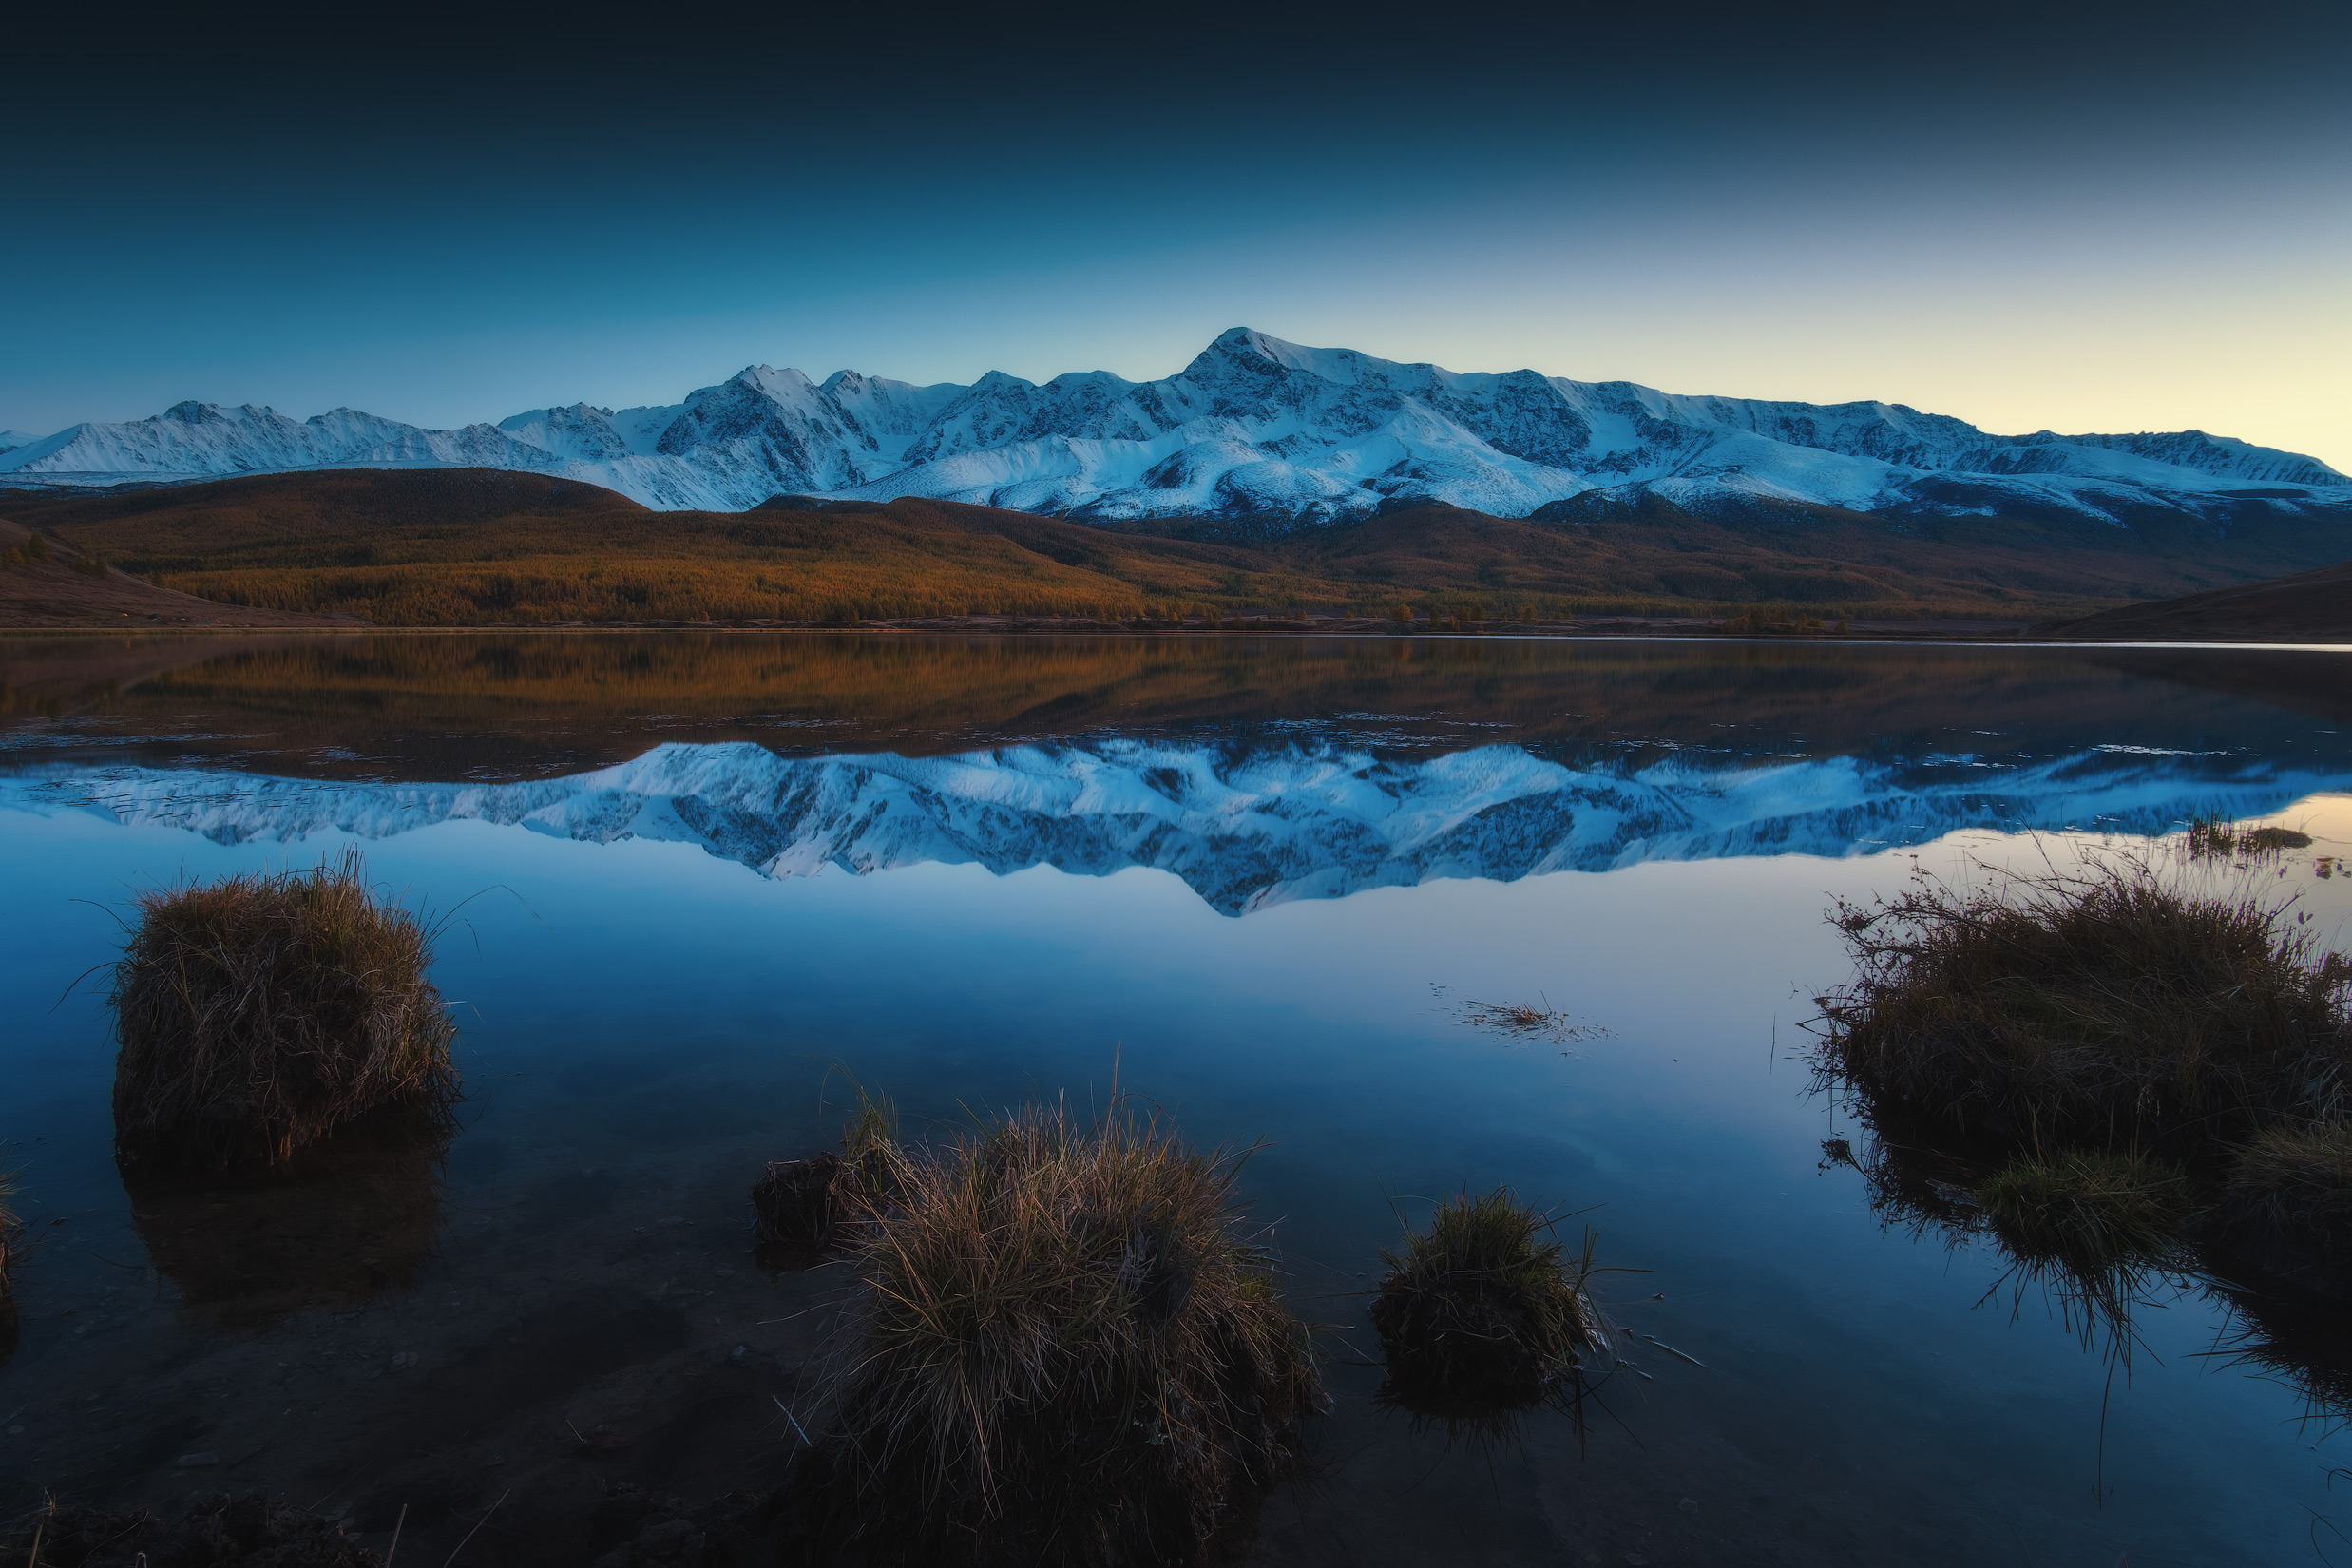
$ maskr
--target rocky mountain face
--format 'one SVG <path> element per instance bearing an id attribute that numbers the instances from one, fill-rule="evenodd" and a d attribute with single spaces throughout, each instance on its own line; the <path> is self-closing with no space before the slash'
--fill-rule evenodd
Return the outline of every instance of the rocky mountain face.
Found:
<path id="1" fill-rule="evenodd" d="M 2265 513 L 2352 519 L 2352 480 L 2312 458 L 2194 431 L 2118 435 L 1991 435 L 1957 419 L 1876 401 L 1830 406 L 1669 394 L 1627 382 L 1585 383 L 1521 371 L 1470 374 L 1295 344 L 1240 328 L 1221 335 L 1177 375 L 1138 384 L 1102 372 L 1065 374 L 1040 385 L 992 372 L 972 385 L 918 386 L 843 371 L 818 384 L 797 371 L 755 366 L 676 405 L 614 411 L 580 404 L 435 431 L 343 409 L 298 422 L 266 408 L 182 403 L 147 420 L 77 426 L 40 440 L 0 435 L 0 483 L 89 486 L 322 468 L 466 466 L 545 471 L 605 486 L 655 507 L 739 510 L 783 494 L 878 500 L 915 495 L 1110 522 L 1209 516 L 1320 526 L 1426 500 L 1505 517 L 1597 518 L 1656 500 L 1709 516 L 1823 507 L 1895 519 L 1980 515 L 2116 524 L 2176 516 L 2224 527 Z"/>
<path id="2" fill-rule="evenodd" d="M 2352 784 L 2342 772 L 2232 752 L 2183 752 L 2105 744 L 2020 761 L 1946 753 L 1904 756 L 1687 760 L 1620 766 L 1546 759 L 1518 746 L 1494 744 L 1416 761 L 1328 743 L 1253 749 L 1113 738 L 1082 744 L 1021 746 L 927 758 L 876 754 L 786 757 L 751 743 L 661 745 L 624 764 L 566 777 L 507 784 L 333 782 L 189 769 L 26 770 L 0 776 L 0 806 L 38 812 L 85 811 L 118 823 L 171 826 L 226 843 L 296 842 L 329 832 L 377 839 L 463 819 L 601 844 L 634 838 L 690 843 L 769 876 L 811 875 L 827 867 L 862 874 L 920 863 L 979 864 L 1000 874 L 1042 864 L 1082 876 L 1144 866 L 1174 873 L 1222 913 L 1445 878 L 1509 880 L 1555 870 L 1602 871 L 1641 862 L 1792 853 L 1844 857 L 1927 842 L 1964 828 L 2164 833 L 2197 816 L 2238 818 L 2275 812 L 2312 793 Z"/>

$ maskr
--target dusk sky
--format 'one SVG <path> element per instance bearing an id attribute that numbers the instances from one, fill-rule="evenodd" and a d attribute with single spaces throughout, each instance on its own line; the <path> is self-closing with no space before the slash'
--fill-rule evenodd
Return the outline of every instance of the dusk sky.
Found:
<path id="1" fill-rule="evenodd" d="M 1105 368 L 1137 380 L 1173 373 L 1226 326 L 1469 371 L 1519 369 L 1750 397 L 1903 402 L 2004 432 L 2202 429 L 2352 465 L 2352 7 L 2337 4 L 1749 8 L 1239 7 L 766 12 L 749 24 L 717 12 L 373 13 L 342 23 L 191 7 L 166 19 L 58 10 L 12 28 L 6 246 L 0 246 L 0 426 L 43 434 L 77 420 L 142 417 L 185 397 L 312 414 L 339 405 L 443 427 L 558 402 L 669 403 L 754 361 L 930 381 Z"/>

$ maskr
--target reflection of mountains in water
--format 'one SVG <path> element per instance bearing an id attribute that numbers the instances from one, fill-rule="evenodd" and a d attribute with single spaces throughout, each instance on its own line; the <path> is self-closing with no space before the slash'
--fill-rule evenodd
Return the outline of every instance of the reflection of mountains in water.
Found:
<path id="1" fill-rule="evenodd" d="M 82 807 L 124 822 L 173 825 L 222 842 L 296 841 L 328 830 L 379 838 L 449 820 L 482 820 L 594 843 L 634 838 L 692 843 L 771 875 L 807 874 L 829 863 L 859 873 L 924 862 L 977 863 L 999 874 L 1042 863 L 1078 875 L 1145 866 L 1174 872 L 1221 912 L 1454 876 L 1507 880 L 1557 870 L 1604 870 L 1650 860 L 1798 853 L 1840 856 L 1924 842 L 1966 827 L 2161 833 L 2190 816 L 2267 814 L 2312 792 L 2352 785 L 2352 773 L 2292 766 L 2244 755 L 2101 746 L 2032 761 L 1954 755 L 1772 760 L 1678 757 L 1647 765 L 1558 762 L 1503 744 L 1408 761 L 1329 745 L 1251 750 L 1116 739 L 914 758 L 887 754 L 785 758 L 755 744 L 662 745 L 619 766 L 560 778 L 503 784 L 323 782 L 182 770 L 21 773 L 0 787 L 0 802 L 41 810 Z"/>

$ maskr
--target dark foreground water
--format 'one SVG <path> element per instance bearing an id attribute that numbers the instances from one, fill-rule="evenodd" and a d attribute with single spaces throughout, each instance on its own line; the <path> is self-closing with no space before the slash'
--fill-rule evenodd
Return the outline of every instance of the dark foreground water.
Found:
<path id="1" fill-rule="evenodd" d="M 22 1341 L 0 1367 L 0 1502 L 162 1503 L 196 1489 L 265 1484 L 383 1541 L 406 1507 L 402 1561 L 440 1561 L 495 1504 L 464 1561 L 580 1563 L 596 1486 L 629 1478 L 696 1500 L 771 1480 L 790 1455 L 839 1273 L 762 1268 L 741 1195 L 759 1166 L 833 1138 L 850 1077 L 895 1096 L 913 1129 L 1044 1095 L 1100 1104 L 1114 1073 L 1205 1143 L 1266 1140 L 1244 1184 L 1333 1364 L 1312 1475 L 1268 1499 L 1248 1554 L 1263 1563 L 2352 1563 L 2352 1502 L 2335 1479 L 2352 1346 L 2340 1316 L 2207 1271 L 2150 1281 L 2128 1327 L 2083 1320 L 1949 1210 L 1879 1202 L 1833 1140 L 1868 1141 L 1807 1077 L 1809 1000 L 1848 972 L 1824 907 L 1940 874 L 2169 844 L 2197 815 L 2284 822 L 2320 840 L 2259 872 L 2341 944 L 2352 892 L 2331 860 L 2352 837 L 2352 667 L 2342 654 L 1370 640 L 877 641 L 679 635 L 0 643 L 0 945 L 10 985 L 0 1045 L 0 1124 L 36 1246 L 18 1271 Z M 131 895 L 176 880 L 314 861 L 350 845 L 411 907 L 454 912 L 435 973 L 462 1018 L 467 1124 L 444 1149 L 379 1154 L 292 1191 L 126 1194 L 111 1159 L 104 977 Z M 1636 1348 L 1582 1430 L 1555 1414 L 1485 1441 L 1382 1411 L 1364 1294 L 1399 1226 L 1433 1194 L 1503 1182 L 1597 1230 L 1602 1298 Z M 1547 1006 L 1590 1038 L 1482 1029 L 1474 1003 Z"/>

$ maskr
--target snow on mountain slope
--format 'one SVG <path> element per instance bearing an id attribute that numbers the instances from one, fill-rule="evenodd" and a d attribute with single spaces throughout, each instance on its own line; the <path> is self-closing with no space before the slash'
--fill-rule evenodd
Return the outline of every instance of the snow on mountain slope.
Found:
<path id="1" fill-rule="evenodd" d="M 498 429 L 524 443 L 558 457 L 592 462 L 605 461 L 629 455 L 633 449 L 627 434 L 616 424 L 613 411 L 580 403 L 563 408 L 532 410 L 499 422 Z M 677 410 L 660 410 L 663 415 L 674 416 Z"/>
<path id="2" fill-rule="evenodd" d="M 827 865 L 862 874 L 920 862 L 977 863 L 1000 874 L 1041 864 L 1089 876 L 1142 865 L 1173 872 L 1223 913 L 1442 878 L 1512 879 L 1558 870 L 1603 870 L 1645 861 L 1793 853 L 1844 856 L 1923 843 L 1962 828 L 2167 832 L 2187 817 L 2264 815 L 2352 777 L 2231 754 L 2184 755 L 2103 746 L 2019 765 L 1960 755 L 1661 764 L 1616 769 L 1551 761 L 1506 744 L 1419 760 L 1382 759 L 1350 746 L 1287 746 L 1236 755 L 1225 747 L 1115 739 L 916 758 L 882 754 L 786 758 L 754 744 L 661 745 L 626 763 L 575 776 L 512 784 L 333 783 L 189 770 L 25 771 L 0 777 L 0 808 L 89 812 L 121 823 L 174 826 L 222 842 L 296 842 L 331 831 L 377 839 L 453 820 L 479 820 L 598 844 L 631 838 L 691 843 L 773 877 L 813 873 Z"/>
<path id="3" fill-rule="evenodd" d="M 428 430 L 343 408 L 300 423 L 268 409 L 182 402 L 146 420 L 106 425 L 82 424 L 0 456 L 0 470 L 35 478 L 57 474 L 98 479 L 192 477 L 330 467 L 481 467 L 523 468 L 542 467 L 549 454 L 487 424 L 474 424 L 453 431 Z"/>
<path id="4" fill-rule="evenodd" d="M 1992 436 L 1960 420 L 1877 401 L 1828 406 L 1666 393 L 1626 382 L 1584 383 L 1532 373 L 1462 373 L 1231 330 L 1174 376 L 1138 384 L 1103 372 L 1065 374 L 1040 385 L 993 372 L 971 385 L 919 386 L 841 371 L 819 384 L 796 370 L 754 366 L 677 404 L 614 411 L 585 404 L 528 411 L 492 426 L 434 432 L 341 409 L 299 423 L 268 409 L 182 403 L 146 421 L 80 426 L 0 452 L 0 480 L 91 484 L 328 467 L 473 465 L 546 471 L 606 486 L 657 507 L 745 508 L 782 492 L 884 499 L 918 495 L 1104 520 L 1211 515 L 1329 523 L 1424 499 L 1515 517 L 1599 491 L 1611 502 L 1654 494 L 1697 511 L 1735 512 L 1765 505 L 1826 506 L 1889 516 L 2009 514 L 2121 523 L 2153 510 L 2228 521 L 2251 509 L 2352 518 L 2352 481 L 2314 459 L 2200 433 Z"/>
<path id="5" fill-rule="evenodd" d="M 10 430 L 0 430 L 0 454 L 30 444 L 40 438 L 29 432 Z"/>

